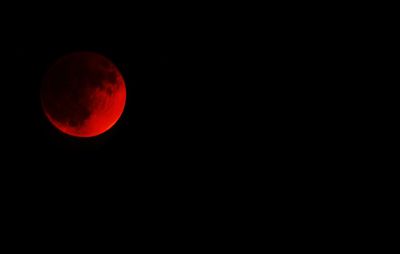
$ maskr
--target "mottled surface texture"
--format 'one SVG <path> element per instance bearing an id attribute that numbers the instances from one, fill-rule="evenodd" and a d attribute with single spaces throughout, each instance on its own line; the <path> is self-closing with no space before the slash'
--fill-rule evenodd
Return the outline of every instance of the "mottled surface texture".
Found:
<path id="1" fill-rule="evenodd" d="M 42 104 L 46 115 L 53 124 L 63 132 L 74 136 L 87 137 L 99 135 L 113 126 L 122 113 L 125 104 L 126 92 L 124 81 L 116 66 L 108 59 L 98 54 L 89 52 L 76 52 L 63 57 L 57 61 L 50 67 L 43 80 L 41 94 Z"/>

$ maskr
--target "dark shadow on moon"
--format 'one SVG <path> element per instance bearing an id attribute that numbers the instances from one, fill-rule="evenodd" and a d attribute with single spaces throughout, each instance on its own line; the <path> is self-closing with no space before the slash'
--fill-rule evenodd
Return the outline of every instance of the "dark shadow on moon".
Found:
<path id="1" fill-rule="evenodd" d="M 119 75 L 117 68 L 107 59 L 95 53 L 87 52 L 80 52 L 68 55 L 62 58 L 53 64 L 45 75 L 42 86 L 42 103 L 48 115 L 55 121 L 64 125 L 79 129 L 93 113 L 93 95 L 95 90 L 101 89 L 105 91 L 108 95 L 112 95 L 118 88 L 120 84 L 118 81 Z"/>

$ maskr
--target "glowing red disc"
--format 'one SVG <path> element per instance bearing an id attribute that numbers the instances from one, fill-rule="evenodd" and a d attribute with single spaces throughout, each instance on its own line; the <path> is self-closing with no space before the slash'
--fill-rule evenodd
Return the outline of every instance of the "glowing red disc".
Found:
<path id="1" fill-rule="evenodd" d="M 103 133 L 111 128 L 118 120 L 122 114 L 125 106 L 126 96 L 126 90 L 125 83 L 121 74 L 117 67 L 107 58 L 96 53 L 88 52 L 75 52 L 61 58 L 52 65 L 47 72 L 43 80 L 41 92 L 41 100 L 43 109 L 46 116 L 53 125 L 62 132 L 77 137 L 92 137 Z"/>

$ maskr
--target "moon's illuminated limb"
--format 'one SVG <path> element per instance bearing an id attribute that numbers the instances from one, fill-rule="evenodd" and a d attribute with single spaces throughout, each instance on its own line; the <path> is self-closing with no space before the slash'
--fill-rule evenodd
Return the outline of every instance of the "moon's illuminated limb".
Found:
<path id="1" fill-rule="evenodd" d="M 109 60 L 103 56 L 96 53 L 88 52 L 77 52 L 65 56 L 61 58 L 50 67 L 43 80 L 41 92 L 41 98 L 42 106 L 46 116 L 53 125 L 61 131 L 72 136 L 81 137 L 92 137 L 103 133 L 112 127 L 118 120 L 122 114 L 125 106 L 126 98 L 126 90 L 125 83 L 121 74 L 117 67 Z"/>

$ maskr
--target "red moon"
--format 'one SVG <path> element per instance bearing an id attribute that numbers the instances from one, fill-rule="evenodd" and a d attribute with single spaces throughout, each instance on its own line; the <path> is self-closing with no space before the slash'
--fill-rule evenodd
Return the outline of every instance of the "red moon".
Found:
<path id="1" fill-rule="evenodd" d="M 47 118 L 57 129 L 66 134 L 77 137 L 93 137 L 102 134 L 111 128 L 118 120 L 122 114 L 125 106 L 126 98 L 126 89 L 124 80 L 118 68 L 107 58 L 99 54 L 91 52 L 75 52 L 62 57 L 53 64 L 44 76 L 41 89 L 41 99 L 42 107 Z"/>

